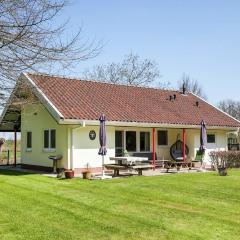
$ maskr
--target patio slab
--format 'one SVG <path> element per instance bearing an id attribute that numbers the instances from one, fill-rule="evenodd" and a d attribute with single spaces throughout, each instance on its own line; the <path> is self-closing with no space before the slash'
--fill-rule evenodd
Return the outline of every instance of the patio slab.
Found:
<path id="1" fill-rule="evenodd" d="M 186 169 L 182 169 L 178 171 L 174 170 L 176 169 L 171 169 L 167 172 L 166 173 L 166 169 L 156 169 L 154 170 L 151 169 L 147 170 L 143 170 L 142 175 L 143 176 L 157 176 L 175 174 L 184 174 L 191 173 L 208 172 L 212 170 L 206 169 L 192 169 L 190 170 Z M 57 176 L 57 174 L 41 171 L 36 170 L 24 169 L 19 165 L 16 166 L 16 167 L 9 165 L 11 166 L 5 166 L 0 166 L 0 169 L 5 170 L 17 171 L 19 172 L 31 174 L 39 174 L 43 176 L 54 178 L 58 177 Z M 121 171 L 120 175 L 117 177 L 112 178 L 115 179 L 113 178 L 129 177 L 135 177 L 139 175 L 134 171 Z M 76 174 L 75 177 L 78 178 L 82 178 L 82 174 Z M 94 179 L 94 176 L 98 176 L 101 174 L 99 173 L 97 173 L 92 175 Z M 108 173 L 107 175 L 109 176 L 113 175 Z"/>
<path id="2" fill-rule="evenodd" d="M 154 170 L 147 170 L 143 171 L 143 176 L 157 176 L 162 175 L 179 174 L 196 173 L 202 172 L 206 172 L 209 170 L 202 169 L 204 170 L 196 169 L 192 169 L 190 170 L 186 169 L 182 169 L 178 171 L 174 170 L 172 170 L 170 169 L 167 173 L 165 169 L 156 169 Z"/>

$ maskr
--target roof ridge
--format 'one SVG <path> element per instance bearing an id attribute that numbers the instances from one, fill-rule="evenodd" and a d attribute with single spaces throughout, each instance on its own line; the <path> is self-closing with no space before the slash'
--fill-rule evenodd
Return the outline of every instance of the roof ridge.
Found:
<path id="1" fill-rule="evenodd" d="M 44 73 L 30 72 L 25 72 L 25 74 L 29 75 L 34 75 L 46 77 L 59 78 L 63 79 L 67 79 L 75 81 L 83 81 L 97 83 L 111 85 L 120 86 L 136 88 L 147 89 L 159 90 L 169 92 L 176 92 L 181 93 L 179 90 L 175 89 L 167 89 L 150 86 L 139 86 L 131 85 L 120 83 L 114 83 L 105 81 L 89 79 L 84 79 L 77 77 L 72 76 L 68 77 L 64 75 L 57 75 Z"/>
<path id="2" fill-rule="evenodd" d="M 179 93 L 177 95 L 176 101 L 171 101 L 170 95 L 174 95 L 175 92 L 169 90 L 163 91 L 150 88 L 136 87 L 126 88 L 126 87 L 115 85 L 111 88 L 109 83 L 92 81 L 90 80 L 86 81 L 78 79 L 70 78 L 38 73 L 23 73 L 18 80 L 25 80 L 32 84 L 34 90 L 42 103 L 59 124 L 83 124 L 83 121 L 94 121 L 88 124 L 96 124 L 100 114 L 105 113 L 109 122 L 123 122 L 128 126 L 135 126 L 139 125 L 146 127 L 156 123 L 158 127 L 164 127 L 179 124 L 183 127 L 186 126 L 197 126 L 204 118 L 208 125 L 216 129 L 221 126 L 225 129 L 229 127 L 233 130 L 237 130 L 240 126 L 239 122 L 223 113 L 217 109 L 212 107 L 210 103 L 204 102 L 197 104 L 200 99 L 195 97 L 192 93 L 185 96 Z M 49 77 L 49 83 L 56 83 L 53 87 L 48 85 L 47 77 Z M 72 84 L 67 84 L 67 79 L 79 81 L 68 82 Z M 66 85 L 68 85 L 68 91 L 66 91 Z M 133 123 L 139 123 L 136 125 Z"/>

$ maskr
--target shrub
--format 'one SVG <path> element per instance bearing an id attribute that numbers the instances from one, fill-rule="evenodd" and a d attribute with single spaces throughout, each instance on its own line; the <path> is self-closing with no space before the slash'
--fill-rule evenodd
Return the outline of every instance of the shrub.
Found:
<path id="1" fill-rule="evenodd" d="M 211 161 L 212 166 L 216 168 L 214 169 L 221 168 L 225 168 L 225 167 L 229 168 L 233 168 L 240 167 L 240 151 L 213 151 L 209 153 L 209 154 Z"/>

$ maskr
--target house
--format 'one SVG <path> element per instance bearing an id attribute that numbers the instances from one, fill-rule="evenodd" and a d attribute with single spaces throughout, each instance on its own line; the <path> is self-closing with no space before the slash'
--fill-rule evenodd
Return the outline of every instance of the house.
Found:
<path id="1" fill-rule="evenodd" d="M 101 158 L 98 154 L 99 144 L 99 116 L 104 113 L 106 117 L 107 145 L 107 151 L 106 162 L 109 161 L 109 157 L 122 154 L 125 149 L 131 154 L 135 152 L 149 152 L 156 151 L 158 159 L 170 159 L 170 147 L 179 139 L 183 139 L 189 149 L 188 158 L 194 158 L 200 144 L 200 124 L 203 119 L 206 123 L 207 129 L 207 152 L 214 150 L 226 150 L 228 145 L 227 134 L 238 130 L 240 122 L 215 107 L 192 93 L 141 87 L 137 87 L 74 79 L 38 74 L 22 73 L 7 106 L 2 113 L 0 130 L 11 131 L 21 131 L 22 147 L 21 162 L 23 168 L 37 168 L 49 170 L 53 163 L 48 159 L 49 155 L 61 154 L 63 157 L 58 166 L 68 169 L 73 169 L 78 173 L 88 168 L 93 172 L 101 170 Z M 209 161 L 207 153 L 205 161 Z"/>

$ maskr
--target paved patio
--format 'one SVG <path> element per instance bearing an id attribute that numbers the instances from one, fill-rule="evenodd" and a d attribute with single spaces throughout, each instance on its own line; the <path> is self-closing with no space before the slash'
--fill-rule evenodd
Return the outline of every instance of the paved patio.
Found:
<path id="1" fill-rule="evenodd" d="M 208 172 L 212 170 L 206 169 L 202 169 L 196 168 L 189 170 L 190 169 L 185 169 L 183 168 L 178 171 L 175 169 L 171 169 L 167 172 L 166 173 L 166 169 L 145 170 L 142 173 L 143 176 L 159 176 L 163 175 L 180 174 L 195 173 L 204 172 Z M 57 174 L 41 171 L 26 169 L 22 169 L 20 165 L 18 165 L 15 167 L 10 165 L 8 166 L 4 165 L 6 166 L 0 166 L 0 169 L 5 170 L 17 171 L 20 172 L 30 174 L 39 174 L 47 177 L 51 177 L 56 178 L 57 176 Z M 118 177 L 117 178 L 125 177 L 138 176 L 138 174 L 134 171 L 122 171 Z M 82 178 L 82 174 L 78 174 L 74 176 L 76 177 L 79 178 Z M 109 172 L 107 172 L 106 175 L 113 175 Z M 100 173 L 99 173 L 95 174 L 92 175 L 94 176 L 100 175 Z"/>

